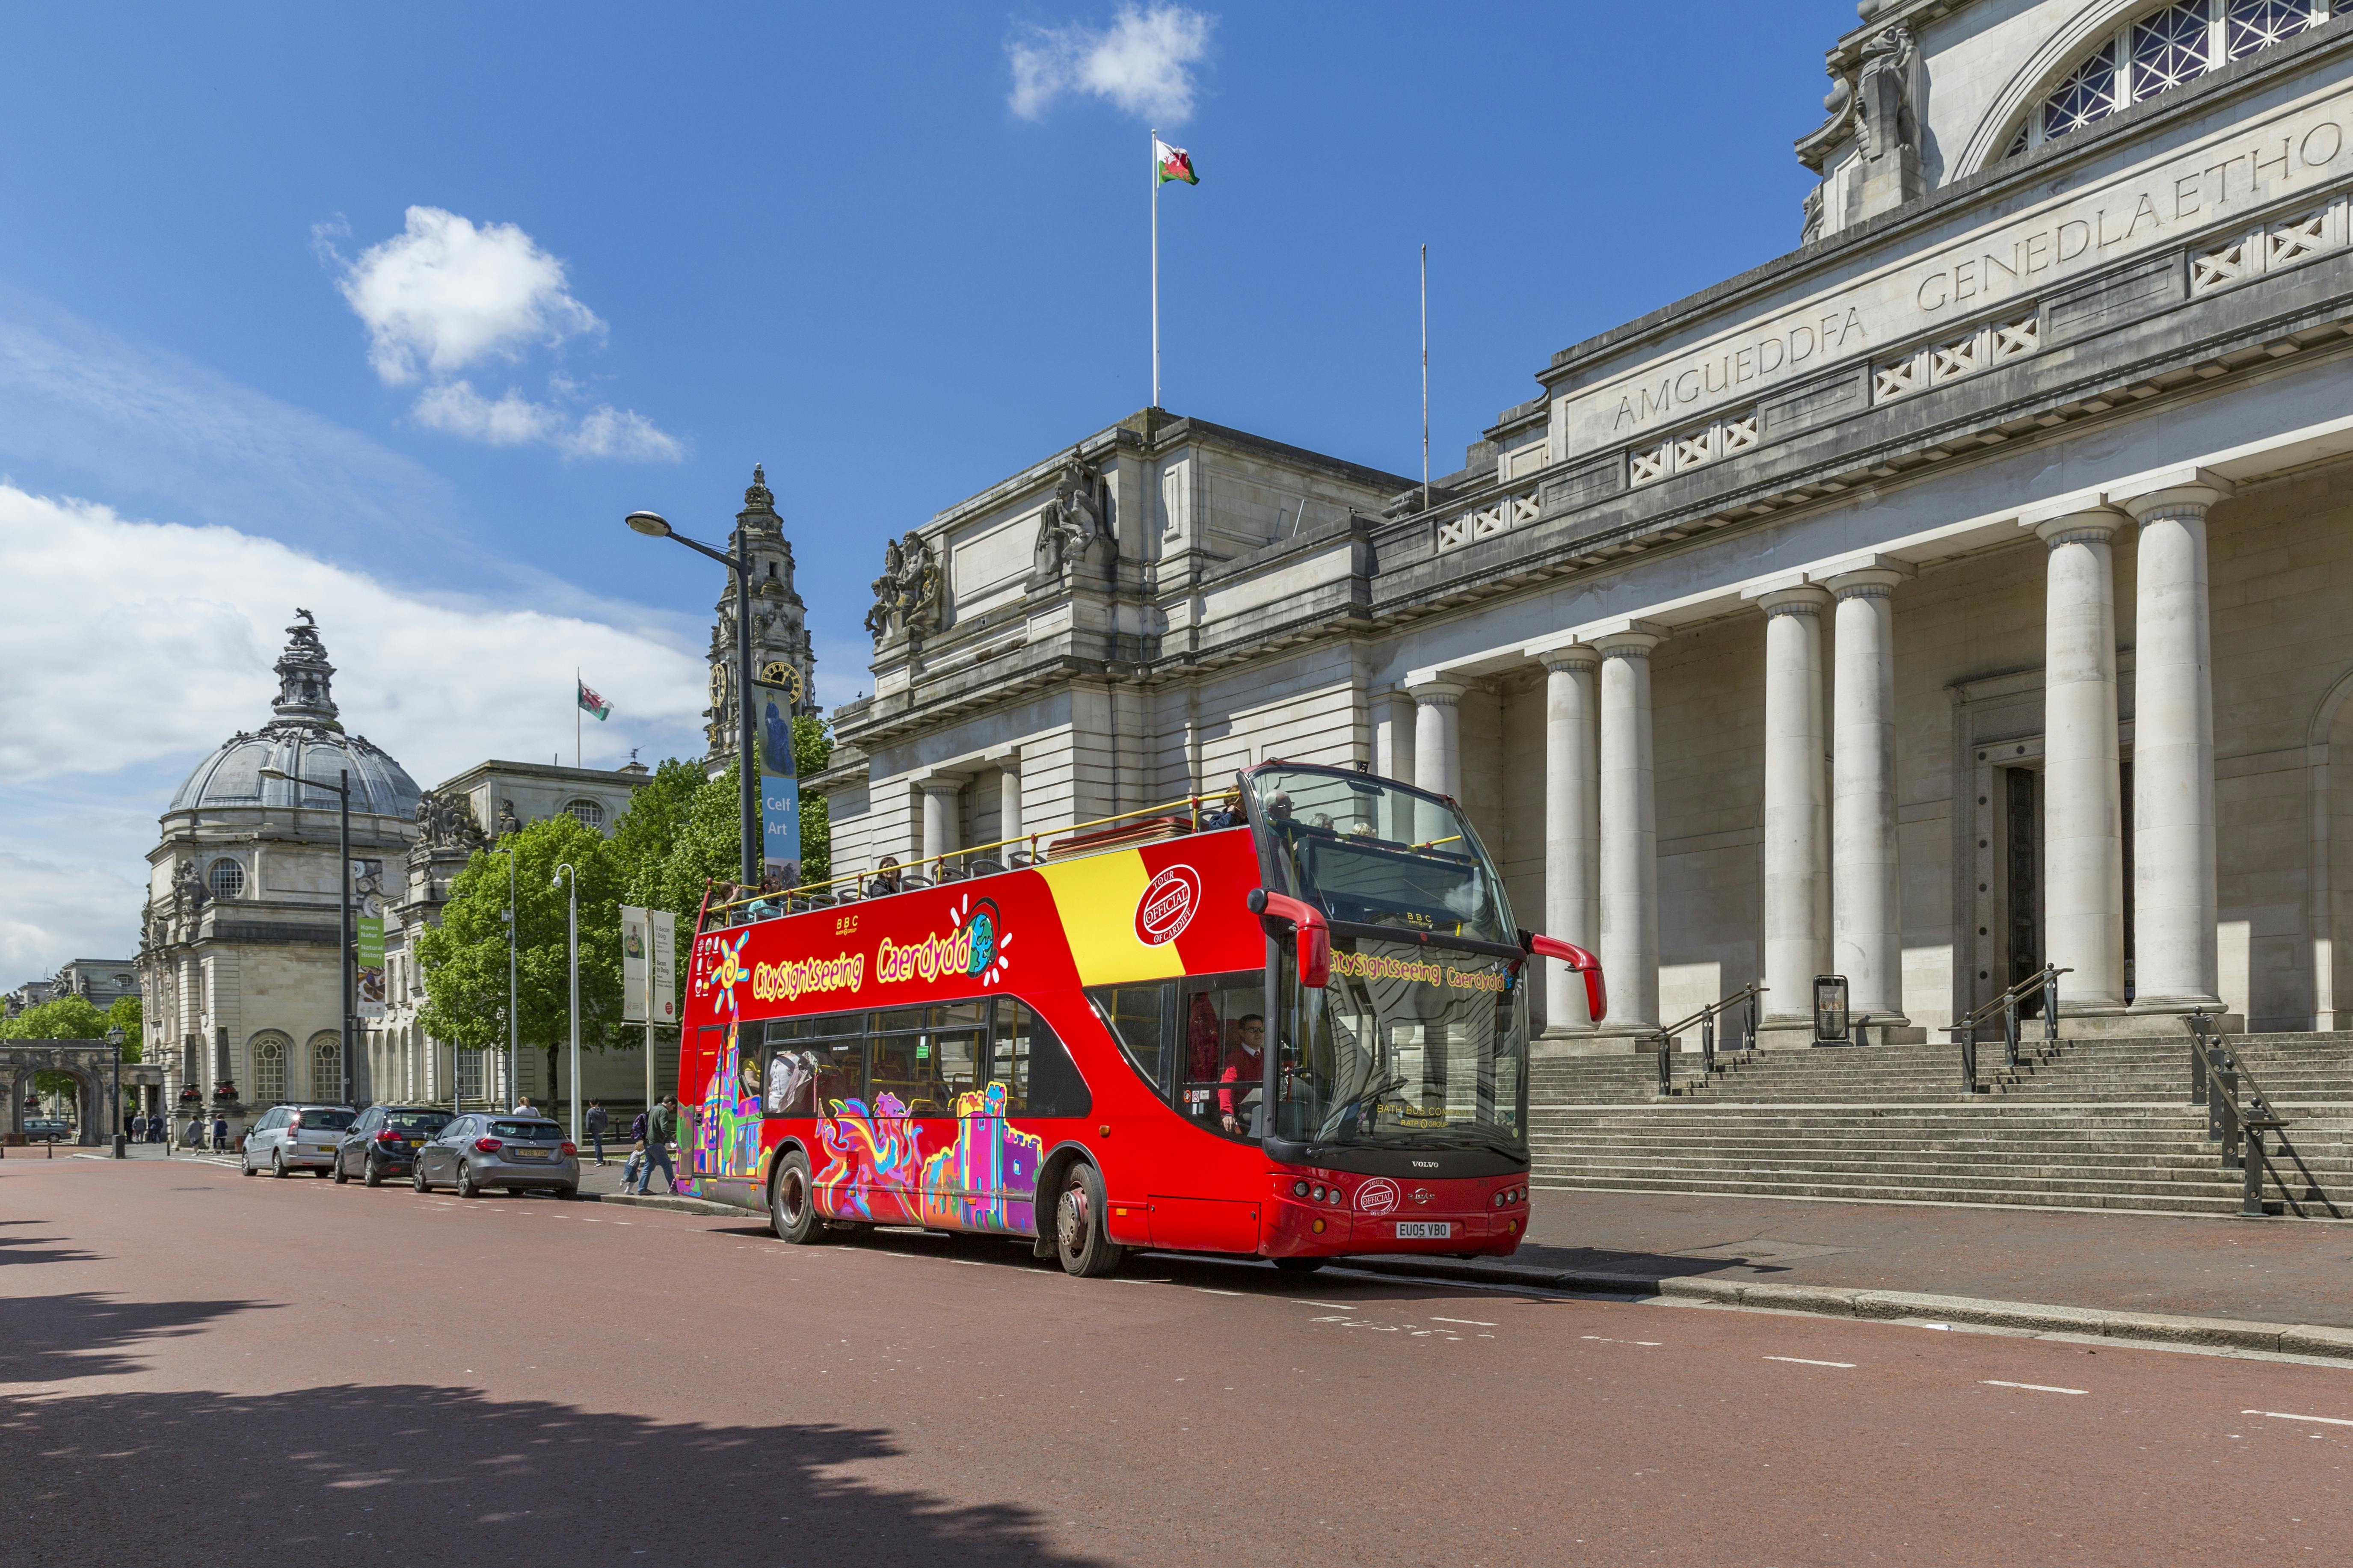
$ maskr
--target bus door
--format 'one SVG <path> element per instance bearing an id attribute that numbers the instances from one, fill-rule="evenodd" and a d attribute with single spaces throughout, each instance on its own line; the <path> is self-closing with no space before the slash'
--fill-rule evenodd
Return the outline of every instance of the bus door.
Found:
<path id="1" fill-rule="evenodd" d="M 1273 1037 L 1263 1016 L 1266 984 L 1263 972 L 1249 971 L 1221 976 L 1188 977 L 1176 983 L 1174 1105 L 1186 1121 L 1204 1134 L 1255 1148 L 1264 1132 L 1263 1064 Z M 1260 1203 L 1254 1198 L 1236 1198 L 1229 1162 L 1180 1160 L 1153 1173 L 1150 1198 L 1152 1239 L 1155 1245 L 1214 1251 L 1251 1252 L 1258 1247 Z M 1224 1170 L 1223 1180 L 1206 1175 L 1210 1170 Z"/>

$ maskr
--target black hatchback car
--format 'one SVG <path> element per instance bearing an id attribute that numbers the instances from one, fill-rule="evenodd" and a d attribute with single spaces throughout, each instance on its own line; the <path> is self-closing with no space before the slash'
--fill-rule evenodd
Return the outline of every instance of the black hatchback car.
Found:
<path id="1" fill-rule="evenodd" d="M 452 1121 L 452 1113 L 427 1106 L 377 1105 L 362 1113 L 343 1135 L 338 1145 L 332 1173 L 338 1184 L 358 1176 L 367 1186 L 378 1186 L 386 1176 L 408 1175 L 413 1170 L 417 1149 Z"/>

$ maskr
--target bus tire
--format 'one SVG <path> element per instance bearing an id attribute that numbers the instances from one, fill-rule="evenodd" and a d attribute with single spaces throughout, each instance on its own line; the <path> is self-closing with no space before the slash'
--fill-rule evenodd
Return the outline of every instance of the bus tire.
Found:
<path id="1" fill-rule="evenodd" d="M 1098 1278 L 1113 1273 L 1123 1260 L 1124 1248 L 1110 1240 L 1104 1227 L 1105 1191 L 1099 1171 L 1092 1164 L 1082 1161 L 1072 1163 L 1063 1179 L 1054 1209 L 1057 1254 L 1065 1271 L 1077 1278 Z"/>
<path id="2" fill-rule="evenodd" d="M 779 1239 L 792 1245 L 807 1245 L 827 1239 L 828 1226 L 816 1209 L 807 1158 L 802 1151 L 788 1150 L 778 1159 L 770 1185 L 769 1208 L 772 1229 Z"/>

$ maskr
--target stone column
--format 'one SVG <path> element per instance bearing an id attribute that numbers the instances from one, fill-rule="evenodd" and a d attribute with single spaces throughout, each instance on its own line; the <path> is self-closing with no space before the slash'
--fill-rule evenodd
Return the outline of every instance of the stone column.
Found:
<path id="1" fill-rule="evenodd" d="M 957 849 L 958 798 L 963 781 L 955 778 L 931 777 L 917 781 L 923 795 L 923 876 L 934 879 L 939 871 L 934 862 Z"/>
<path id="2" fill-rule="evenodd" d="M 1599 756 L 1597 732 L 1599 654 L 1593 647 L 1576 644 L 1541 655 L 1546 673 L 1546 758 L 1545 789 L 1545 926 L 1546 933 L 1593 951 L 1599 946 Z M 1583 978 L 1557 962 L 1545 961 L 1547 1037 L 1591 1032 Z"/>
<path id="3" fill-rule="evenodd" d="M 1657 871 L 1650 652 L 1664 637 L 1664 628 L 1636 621 L 1595 641 L 1599 653 L 1599 952 L 1610 997 L 1610 1016 L 1604 1026 L 1609 1034 L 1637 1033 L 1659 1023 Z"/>
<path id="4" fill-rule="evenodd" d="M 1414 728 L 1414 781 L 1422 790 L 1460 799 L 1460 700 L 1465 688 L 1458 683 L 1432 679 L 1409 688 L 1417 707 Z"/>
<path id="5" fill-rule="evenodd" d="M 2124 1005 L 2123 899 L 2119 737 L 2111 537 L 2126 517 L 2106 507 L 2093 507 L 2031 521 L 2048 548 L 2046 607 L 2044 949 L 2047 962 L 2073 971 L 2061 981 L 2062 1016 L 2118 1013 Z"/>
<path id="6" fill-rule="evenodd" d="M 2219 1012 L 2213 718 L 2206 530 L 2208 508 L 2232 494 L 2230 480 L 2195 468 L 2166 479 L 2180 481 L 2121 502 L 2140 523 L 2137 560 L 2133 872 L 2136 943 L 2134 1012 L 2184 1013 L 2200 1007 Z"/>
<path id="7" fill-rule="evenodd" d="M 1821 612 L 1832 600 L 1822 588 L 1807 585 L 1764 593 L 1758 602 L 1766 616 L 1765 680 L 1765 757 L 1762 950 L 1767 991 L 1762 1010 L 1764 1028 L 1781 1030 L 1778 1043 L 1803 1044 L 1811 1041 L 1812 980 L 1823 971 L 1828 934 L 1828 800 L 1825 775 Z"/>
<path id="8" fill-rule="evenodd" d="M 1001 765 L 998 781 L 999 827 L 997 837 L 1005 840 L 1018 839 L 1024 833 L 1022 802 L 1022 782 L 1018 758 L 1008 758 Z M 1001 854 L 997 857 L 1001 861 L 1005 857 Z"/>
<path id="9" fill-rule="evenodd" d="M 1850 1014 L 1858 1022 L 1883 1026 L 1907 1025 L 1902 996 L 1901 893 L 1897 841 L 1893 682 L 1892 590 L 1909 568 L 1876 563 L 1833 576 L 1827 584 L 1836 599 L 1833 683 L 1832 910 L 1831 970 L 1848 976 Z"/>

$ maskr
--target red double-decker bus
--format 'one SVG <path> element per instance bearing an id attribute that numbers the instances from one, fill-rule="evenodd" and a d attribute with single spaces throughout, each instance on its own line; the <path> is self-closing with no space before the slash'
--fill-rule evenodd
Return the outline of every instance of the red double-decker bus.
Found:
<path id="1" fill-rule="evenodd" d="M 807 1244 L 845 1225 L 905 1225 L 1022 1237 L 1079 1276 L 1110 1272 L 1129 1247 L 1259 1256 L 1295 1269 L 1360 1253 L 1510 1254 L 1526 1227 L 1528 984 L 1539 954 L 1581 970 L 1594 1017 L 1606 1012 L 1600 969 L 1588 952 L 1516 928 L 1495 866 L 1452 801 L 1356 771 L 1272 762 L 1240 773 L 1231 796 L 1109 820 L 1053 842 L 968 852 L 936 882 L 914 875 L 797 889 L 773 919 L 743 905 L 706 910 L 693 944 L 680 1070 L 681 1100 L 692 1113 L 681 1180 L 697 1194 L 767 1213 L 781 1239 Z"/>

